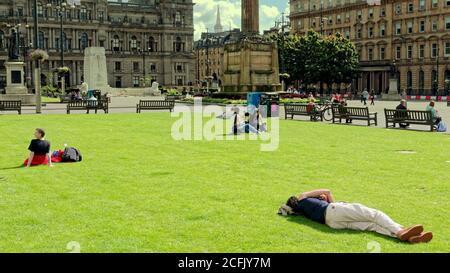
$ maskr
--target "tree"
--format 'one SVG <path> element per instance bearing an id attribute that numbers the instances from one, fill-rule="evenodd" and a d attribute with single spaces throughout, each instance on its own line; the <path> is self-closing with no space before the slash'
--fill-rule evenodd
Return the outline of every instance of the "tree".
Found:
<path id="1" fill-rule="evenodd" d="M 358 55 L 354 44 L 339 33 L 333 36 L 323 36 L 312 30 L 305 35 L 291 35 L 284 37 L 280 34 L 275 34 L 269 37 L 270 40 L 276 42 L 278 45 L 280 60 L 284 60 L 284 73 L 289 74 L 291 81 L 298 81 L 304 84 L 315 84 L 319 82 L 324 82 L 329 86 L 334 83 L 338 84 L 345 83 L 349 83 L 358 76 L 359 66 Z"/>

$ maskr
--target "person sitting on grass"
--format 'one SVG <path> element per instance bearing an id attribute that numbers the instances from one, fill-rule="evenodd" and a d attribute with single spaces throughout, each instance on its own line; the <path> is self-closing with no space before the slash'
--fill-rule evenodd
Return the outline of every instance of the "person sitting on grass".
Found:
<path id="1" fill-rule="evenodd" d="M 395 222 L 391 218 L 381 211 L 356 203 L 335 202 L 331 190 L 323 189 L 303 193 L 298 196 L 293 196 L 289 198 L 285 206 L 281 207 L 279 213 L 284 215 L 293 213 L 305 216 L 305 217 L 334 229 L 347 229 L 363 231 L 372 231 L 384 235 L 396 238 L 404 242 L 415 243 L 430 242 L 433 237 L 432 232 L 424 232 L 424 225 L 416 225 L 406 228 Z"/>
<path id="2" fill-rule="evenodd" d="M 34 134 L 35 138 L 31 142 L 28 149 L 30 152 L 29 158 L 24 161 L 24 166 L 27 167 L 39 165 L 47 165 L 52 168 L 52 163 L 50 151 L 50 142 L 44 139 L 45 135 L 45 131 L 41 128 L 37 128 Z"/>
<path id="3" fill-rule="evenodd" d="M 232 134 L 237 135 L 241 133 L 246 133 L 246 134 L 250 133 L 254 133 L 258 134 L 260 132 L 250 124 L 250 113 L 246 112 L 245 115 L 245 119 L 242 123 L 240 117 L 237 112 L 235 112 L 234 115 L 233 119 Z"/>

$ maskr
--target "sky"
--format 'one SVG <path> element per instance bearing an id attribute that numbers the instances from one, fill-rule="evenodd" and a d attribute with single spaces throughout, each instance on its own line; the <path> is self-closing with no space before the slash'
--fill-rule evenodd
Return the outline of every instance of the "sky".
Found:
<path id="1" fill-rule="evenodd" d="M 230 28 L 240 28 L 241 16 L 241 0 L 194 0 L 195 5 L 194 8 L 194 17 L 195 41 L 199 38 L 202 32 L 206 32 L 207 27 L 211 33 L 214 31 L 214 26 L 216 22 L 216 14 L 217 6 L 220 5 L 222 24 L 225 30 L 229 30 Z M 269 29 L 274 26 L 276 20 L 281 20 L 281 13 L 285 11 L 288 16 L 289 8 L 288 0 L 260 0 L 260 29 L 261 31 Z"/>

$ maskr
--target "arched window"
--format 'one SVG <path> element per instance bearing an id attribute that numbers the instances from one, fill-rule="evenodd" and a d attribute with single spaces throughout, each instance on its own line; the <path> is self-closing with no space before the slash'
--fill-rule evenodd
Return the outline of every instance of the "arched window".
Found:
<path id="1" fill-rule="evenodd" d="M 81 36 L 80 41 L 80 49 L 82 49 L 83 50 L 89 46 L 89 39 L 87 33 L 83 33 Z"/>
<path id="2" fill-rule="evenodd" d="M 149 39 L 149 43 L 148 48 L 149 52 L 157 52 L 157 43 L 155 41 L 154 37 L 151 36 Z"/>
<path id="3" fill-rule="evenodd" d="M 446 70 L 445 73 L 445 90 L 448 92 L 450 92 L 450 70 Z"/>
<path id="4" fill-rule="evenodd" d="M 44 32 L 40 31 L 38 35 L 38 45 L 37 47 L 41 49 L 44 49 L 45 47 L 45 37 Z"/>
<path id="5" fill-rule="evenodd" d="M 183 49 L 184 46 L 180 37 L 177 37 L 175 42 L 174 45 L 174 51 L 176 52 L 180 52 L 184 51 L 184 47 Z"/>
<path id="6" fill-rule="evenodd" d="M 425 78 L 425 74 L 423 70 L 420 70 L 419 75 L 419 82 L 418 87 L 419 85 L 419 92 L 424 92 L 424 86 Z"/>
<path id="7" fill-rule="evenodd" d="M 2 31 L 0 31 L 0 49 L 6 48 L 5 47 L 5 39 L 4 32 Z"/>
<path id="8" fill-rule="evenodd" d="M 138 45 L 137 44 L 137 40 L 136 36 L 132 36 L 130 43 L 130 46 L 131 50 L 137 50 Z"/>
<path id="9" fill-rule="evenodd" d="M 113 51 L 120 51 L 120 39 L 118 35 L 116 35 L 113 37 L 112 44 Z"/>
<path id="10" fill-rule="evenodd" d="M 408 92 L 411 92 L 412 90 L 412 73 L 413 72 L 409 71 L 407 73 L 407 88 Z"/>

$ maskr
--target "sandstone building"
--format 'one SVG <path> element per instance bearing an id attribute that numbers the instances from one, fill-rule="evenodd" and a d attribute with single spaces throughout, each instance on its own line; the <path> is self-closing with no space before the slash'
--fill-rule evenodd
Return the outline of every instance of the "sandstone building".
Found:
<path id="1" fill-rule="evenodd" d="M 366 88 L 370 90 L 374 89 L 377 93 L 385 92 L 389 87 L 389 72 L 392 66 L 396 67 L 400 90 L 407 90 L 410 94 L 435 95 L 446 95 L 450 89 L 450 0 L 384 0 L 378 1 L 364 0 L 290 0 L 290 11 L 291 29 L 293 33 L 304 34 L 310 29 L 329 35 L 339 32 L 353 41 L 357 48 L 359 53 L 362 73 L 360 78 L 353 83 L 352 87 L 354 91 L 360 91 Z"/>

